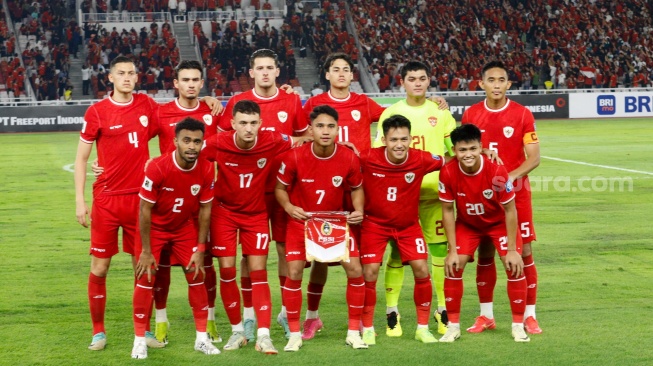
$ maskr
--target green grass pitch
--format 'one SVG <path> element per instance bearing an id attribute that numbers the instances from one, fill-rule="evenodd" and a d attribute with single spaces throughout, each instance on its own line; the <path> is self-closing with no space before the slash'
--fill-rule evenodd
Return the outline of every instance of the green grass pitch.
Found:
<path id="1" fill-rule="evenodd" d="M 510 316 L 505 287 L 505 275 L 500 272 L 495 297 L 496 330 L 477 335 L 464 333 L 457 343 L 425 345 L 414 342 L 415 317 L 410 269 L 407 273 L 400 305 L 404 336 L 396 340 L 385 337 L 383 284 L 379 284 L 379 304 L 376 315 L 377 345 L 367 350 L 354 351 L 343 344 L 346 331 L 345 276 L 341 268 L 332 268 L 319 311 L 326 328 L 297 353 L 266 357 L 255 352 L 253 346 L 211 357 L 193 351 L 194 329 L 184 280 L 180 270 L 174 271 L 168 311 L 171 323 L 170 344 L 166 349 L 150 351 L 147 361 L 130 360 L 133 331 L 131 318 L 132 274 L 127 255 L 115 256 L 108 280 L 108 296 L 106 321 L 109 343 L 106 350 L 97 353 L 86 349 L 92 335 L 86 292 L 89 264 L 89 231 L 75 222 L 73 174 L 63 168 L 74 163 L 78 133 L 0 135 L 0 364 L 21 365 L 228 364 L 246 365 L 323 363 L 361 365 L 473 364 L 504 365 L 515 364 L 553 365 L 588 364 L 621 365 L 648 364 L 653 358 L 652 345 L 653 228 L 650 222 L 653 205 L 653 144 L 653 119 L 608 119 L 604 120 L 555 120 L 538 122 L 542 156 L 541 164 L 531 175 L 537 236 L 534 251 L 540 279 L 537 312 L 544 334 L 532 336 L 529 344 L 517 344 L 510 338 Z M 463 327 L 470 326 L 479 309 L 474 283 L 475 265 L 467 268 L 461 321 Z M 276 253 L 272 249 L 269 266 L 275 318 L 281 301 L 276 274 Z M 230 333 L 221 302 L 217 303 L 218 328 L 225 339 Z M 282 332 L 273 319 L 272 338 L 280 351 L 286 343 Z M 91 176 L 86 189 L 90 195 Z"/>

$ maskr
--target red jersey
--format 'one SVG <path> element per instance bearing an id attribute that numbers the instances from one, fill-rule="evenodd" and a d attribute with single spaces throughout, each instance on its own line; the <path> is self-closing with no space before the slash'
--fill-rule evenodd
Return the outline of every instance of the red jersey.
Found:
<path id="1" fill-rule="evenodd" d="M 300 97 L 295 94 L 289 94 L 277 88 L 277 93 L 271 97 L 262 97 L 257 95 L 254 89 L 237 95 L 229 99 L 228 103 L 221 113 L 218 128 L 223 131 L 227 131 L 232 130 L 231 121 L 233 117 L 233 108 L 236 103 L 241 100 L 250 100 L 255 102 L 261 107 L 261 129 L 279 132 L 289 135 L 300 134 L 308 128 L 308 120 L 303 112 Z"/>
<path id="2" fill-rule="evenodd" d="M 406 160 L 400 164 L 391 163 L 387 156 L 386 147 L 378 147 L 361 153 L 360 158 L 363 175 L 363 186 L 365 194 L 365 219 L 382 226 L 400 229 L 406 228 L 419 221 L 418 212 L 418 205 L 422 180 L 425 175 L 433 171 L 441 169 L 444 164 L 444 159 L 440 156 L 421 150 L 410 148 Z"/>
<path id="3" fill-rule="evenodd" d="M 300 207 L 306 212 L 315 211 L 339 211 L 343 209 L 343 199 L 345 192 L 349 192 L 353 188 L 359 187 L 362 183 L 362 177 L 359 160 L 350 149 L 336 145 L 334 152 L 330 157 L 324 158 L 317 157 L 313 151 L 313 143 L 291 150 L 282 157 L 282 162 L 277 177 L 282 184 L 289 186 L 290 200 L 294 205 Z"/>
<path id="4" fill-rule="evenodd" d="M 160 105 L 158 129 L 154 132 L 159 136 L 159 145 L 160 153 L 164 154 L 175 150 L 174 141 L 176 124 L 185 118 L 190 117 L 199 120 L 205 124 L 204 140 L 216 134 L 219 117 L 211 115 L 211 110 L 206 103 L 200 101 L 196 107 L 191 109 L 182 107 L 179 103 L 178 99 L 176 99 L 161 106 Z"/>
<path id="5" fill-rule="evenodd" d="M 328 105 L 334 108 L 338 113 L 339 141 L 348 141 L 353 143 L 360 152 L 371 148 L 371 132 L 370 127 L 373 122 L 378 122 L 382 114 L 385 109 L 373 100 L 363 94 L 359 94 L 351 92 L 347 98 L 341 99 L 333 97 L 329 91 L 310 98 L 307 101 L 304 105 L 304 110 L 309 121 L 309 116 L 314 107 L 321 105 Z"/>
<path id="6" fill-rule="evenodd" d="M 104 173 L 99 176 L 93 186 L 94 195 L 101 194 L 120 194 L 137 193 L 143 180 L 143 170 L 146 162 L 149 158 L 148 142 L 153 128 L 157 124 L 158 104 L 145 94 L 133 94 L 131 101 L 124 103 L 119 103 L 110 98 L 106 98 L 99 102 L 90 106 L 85 113 L 83 126 L 80 135 L 81 141 L 91 144 L 95 141 L 97 145 L 98 164 L 105 168 Z"/>
<path id="7" fill-rule="evenodd" d="M 515 198 L 515 193 L 512 185 L 509 181 L 508 173 L 504 167 L 491 162 L 485 155 L 481 155 L 481 166 L 478 172 L 472 175 L 465 173 L 460 166 L 459 162 L 455 159 L 446 164 L 440 171 L 439 200 L 446 202 L 455 202 L 457 210 L 456 222 L 461 223 L 478 230 L 484 230 L 495 225 L 505 225 L 505 214 L 502 206 Z"/>
<path id="8" fill-rule="evenodd" d="M 151 215 L 151 226 L 152 230 L 172 232 L 193 221 L 199 214 L 200 203 L 206 203 L 213 200 L 213 178 L 215 174 L 213 164 L 203 159 L 197 159 L 193 167 L 187 170 L 181 168 L 177 163 L 174 152 L 156 158 L 149 163 L 146 170 L 144 180 L 139 195 L 143 200 L 154 204 Z"/>
<path id="9" fill-rule="evenodd" d="M 220 133 L 208 140 L 202 154 L 208 161 L 217 161 L 219 173 L 215 193 L 216 200 L 219 204 L 232 211 L 244 214 L 257 214 L 266 211 L 265 194 L 266 183 L 273 167 L 272 161 L 280 154 L 292 148 L 292 139 L 287 135 L 269 131 L 260 131 L 254 146 L 246 150 L 239 148 L 236 144 L 236 131 Z"/>
<path id="10" fill-rule="evenodd" d="M 524 148 L 526 144 L 539 143 L 536 133 L 534 117 L 531 111 L 522 105 L 508 99 L 507 104 L 499 110 L 493 110 L 488 108 L 485 101 L 474 104 L 463 113 L 462 124 L 471 123 L 475 124 L 482 131 L 482 147 L 497 151 L 508 171 L 512 171 L 521 165 L 526 159 Z"/>

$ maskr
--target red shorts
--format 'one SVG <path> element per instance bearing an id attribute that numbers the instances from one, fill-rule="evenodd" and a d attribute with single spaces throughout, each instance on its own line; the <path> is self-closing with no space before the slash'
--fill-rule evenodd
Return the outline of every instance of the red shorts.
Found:
<path id="1" fill-rule="evenodd" d="M 286 261 L 288 262 L 298 260 L 306 261 L 305 238 L 305 231 L 304 222 L 292 219 L 288 220 L 286 248 Z M 349 249 L 349 257 L 359 257 L 358 244 L 354 235 L 351 235 L 352 232 L 350 228 Z"/>
<path id="2" fill-rule="evenodd" d="M 418 260 L 427 260 L 428 256 L 428 249 L 423 234 L 421 226 L 417 223 L 407 228 L 400 230 L 382 226 L 371 222 L 365 219 L 362 226 L 361 243 L 360 250 L 362 264 L 378 263 L 382 263 L 387 244 L 389 240 L 395 241 L 399 250 L 402 262 L 406 265 L 409 261 Z"/>
<path id="3" fill-rule="evenodd" d="M 172 232 L 163 231 L 152 229 L 150 233 L 150 243 L 151 251 L 157 263 L 161 262 L 161 254 L 163 250 L 169 253 L 169 261 L 170 265 L 178 265 L 185 266 L 189 263 L 194 250 L 197 246 L 198 233 L 197 228 L 191 221 L 188 224 Z M 137 259 L 139 258 L 142 251 L 141 239 L 138 233 L 135 247 Z"/>
<path id="4" fill-rule="evenodd" d="M 532 208 L 531 189 L 528 177 L 525 177 L 519 184 L 521 185 L 520 189 L 516 189 L 515 205 L 516 205 L 518 220 L 518 231 L 521 235 L 522 240 L 525 244 L 530 243 L 536 240 L 536 234 L 534 229 Z"/>
<path id="5" fill-rule="evenodd" d="M 118 243 L 118 229 L 122 226 L 123 234 L 122 242 L 123 244 L 123 252 L 134 255 L 134 250 L 135 236 L 139 229 L 137 224 L 138 220 L 140 199 L 137 193 L 132 194 L 118 195 L 110 195 L 102 194 L 94 198 L 90 216 L 91 220 L 91 241 L 90 254 L 98 258 L 110 258 L 119 252 Z"/>
<path id="6" fill-rule="evenodd" d="M 281 207 L 276 199 L 274 192 L 265 192 L 266 201 L 267 213 L 271 223 L 272 241 L 284 243 L 286 242 L 286 233 L 288 218 L 288 216 L 284 209 Z"/>
<path id="7" fill-rule="evenodd" d="M 468 255 L 473 259 L 476 250 L 481 242 L 486 243 L 492 242 L 501 257 L 505 256 L 507 252 L 507 231 L 504 223 L 499 224 L 482 231 L 457 222 L 456 225 L 456 237 L 457 251 L 459 255 Z M 516 237 L 516 250 L 521 256 L 522 250 L 522 239 L 518 234 Z"/>
<path id="8" fill-rule="evenodd" d="M 268 255 L 270 239 L 267 213 L 265 212 L 253 215 L 234 212 L 227 209 L 219 205 L 212 208 L 211 223 L 211 250 L 214 257 L 235 257 L 237 254 L 237 245 L 240 240 L 243 255 L 264 256 Z"/>

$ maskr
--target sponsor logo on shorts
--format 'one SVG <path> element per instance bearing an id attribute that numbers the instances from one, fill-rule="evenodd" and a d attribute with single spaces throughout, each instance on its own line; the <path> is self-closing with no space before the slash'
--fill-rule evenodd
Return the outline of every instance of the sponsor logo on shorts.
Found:
<path id="1" fill-rule="evenodd" d="M 363 258 L 373 258 L 377 256 L 374 254 L 365 254 L 364 253 Z"/>
<path id="2" fill-rule="evenodd" d="M 415 173 L 413 172 L 409 172 L 405 174 L 405 179 L 407 183 L 412 183 L 415 177 Z"/>
<path id="3" fill-rule="evenodd" d="M 285 123 L 287 121 L 288 117 L 288 113 L 284 111 L 279 111 L 278 114 L 278 118 L 280 122 Z"/>
<path id="4" fill-rule="evenodd" d="M 196 185 L 192 185 L 190 189 L 193 196 L 196 196 L 200 191 L 201 186 L 198 184 L 194 184 Z"/>
<path id="5" fill-rule="evenodd" d="M 266 158 L 262 158 L 257 161 L 257 166 L 262 169 L 266 164 L 267 160 Z"/>
<path id="6" fill-rule="evenodd" d="M 514 132 L 514 128 L 509 126 L 507 126 L 503 128 L 503 132 L 505 137 L 508 138 L 512 137 L 512 136 Z"/>
<path id="7" fill-rule="evenodd" d="M 144 115 L 143 115 L 139 117 L 139 121 L 143 127 L 147 127 L 148 125 L 148 117 Z"/>
<path id="8" fill-rule="evenodd" d="M 483 191 L 483 196 L 487 199 L 493 198 L 492 197 L 493 195 L 493 191 L 491 189 L 487 189 Z"/>
<path id="9" fill-rule="evenodd" d="M 91 251 L 94 251 L 102 253 L 106 252 L 106 249 L 95 248 L 91 248 Z"/>
<path id="10" fill-rule="evenodd" d="M 152 191 L 153 181 L 146 176 L 143 183 L 142 188 L 148 191 Z"/>
<path id="11" fill-rule="evenodd" d="M 290 251 L 292 252 L 288 252 L 287 255 L 287 256 L 290 255 L 299 255 L 302 253 L 298 251 Z"/>
<path id="12" fill-rule="evenodd" d="M 361 117 L 361 112 L 358 110 L 352 110 L 351 113 L 352 118 L 356 121 L 359 121 Z"/>
<path id="13" fill-rule="evenodd" d="M 335 176 L 333 177 L 332 178 L 332 182 L 335 187 L 339 187 L 342 183 L 343 182 L 343 178 L 340 176 Z"/>
<path id="14" fill-rule="evenodd" d="M 207 114 L 206 114 L 202 116 L 204 123 L 209 126 L 211 126 L 213 119 L 211 115 Z"/>
<path id="15" fill-rule="evenodd" d="M 465 193 L 460 193 L 460 192 L 456 194 L 459 196 L 464 196 L 462 197 L 466 196 Z"/>
<path id="16" fill-rule="evenodd" d="M 213 246 L 212 249 L 219 250 L 226 250 L 226 247 L 217 246 Z"/>

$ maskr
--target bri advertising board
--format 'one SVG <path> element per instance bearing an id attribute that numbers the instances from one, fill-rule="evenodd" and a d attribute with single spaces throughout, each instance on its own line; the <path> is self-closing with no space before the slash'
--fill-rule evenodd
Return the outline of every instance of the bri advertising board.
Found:
<path id="1" fill-rule="evenodd" d="M 571 106 L 569 113 L 569 118 L 604 118 L 627 117 L 653 117 L 653 92 L 616 92 L 614 93 L 577 93 L 569 95 L 569 101 Z"/>

